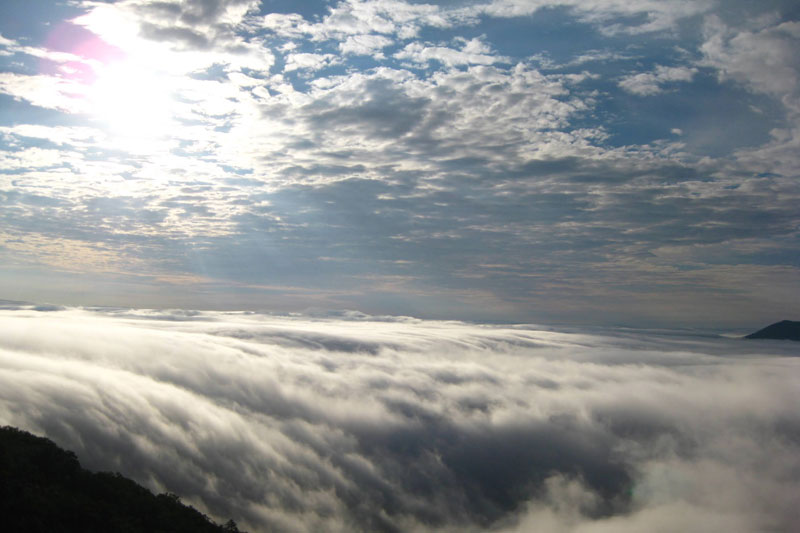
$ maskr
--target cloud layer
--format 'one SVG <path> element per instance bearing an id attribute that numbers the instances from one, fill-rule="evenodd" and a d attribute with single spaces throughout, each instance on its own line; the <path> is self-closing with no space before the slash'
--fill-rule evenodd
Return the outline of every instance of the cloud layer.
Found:
<path id="1" fill-rule="evenodd" d="M 262 308 L 266 299 L 275 310 L 292 311 L 311 306 L 478 320 L 672 323 L 741 326 L 800 313 L 792 288 L 798 284 L 798 109 L 797 17 L 791 2 L 621 1 L 460 1 L 427 3 L 392 0 L 305 2 L 128 0 L 74 3 L 57 10 L 7 8 L 20 24 L 0 23 L 0 257 L 0 285 L 5 297 L 38 301 L 156 307 Z"/>
<path id="2" fill-rule="evenodd" d="M 618 330 L 556 331 L 529 326 L 506 327 L 369 316 L 354 312 L 312 317 L 207 312 L 34 308 L 8 303 L 0 318 L 0 422 L 43 433 L 72 450 L 91 468 L 120 471 L 157 490 L 172 490 L 214 517 L 235 519 L 252 531 L 681 531 L 696 529 L 735 531 L 789 530 L 800 518 L 795 504 L 800 470 L 799 362 L 794 345 L 671 332 Z"/>

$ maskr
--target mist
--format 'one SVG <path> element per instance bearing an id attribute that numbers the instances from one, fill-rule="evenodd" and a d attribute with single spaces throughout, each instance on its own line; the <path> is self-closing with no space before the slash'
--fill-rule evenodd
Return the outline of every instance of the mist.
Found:
<path id="1" fill-rule="evenodd" d="M 749 341 L 700 333 L 614 329 L 554 329 L 535 325 L 498 326 L 396 317 L 373 317 L 354 312 L 315 316 L 241 313 L 7 306 L 0 313 L 0 422 L 43 435 L 74 451 L 87 468 L 120 472 L 157 492 L 171 491 L 217 520 L 231 517 L 249 531 L 491 531 L 600 532 L 708 530 L 734 532 L 788 530 L 800 521 L 796 503 L 800 488 L 800 361 L 796 344 L 778 341 Z"/>

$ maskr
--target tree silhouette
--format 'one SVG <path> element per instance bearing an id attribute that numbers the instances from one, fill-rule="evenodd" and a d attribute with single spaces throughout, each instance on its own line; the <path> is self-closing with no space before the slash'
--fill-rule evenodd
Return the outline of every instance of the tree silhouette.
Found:
<path id="1" fill-rule="evenodd" d="M 16 428 L 6 426 L 0 429 L 0 509 L 3 531 L 33 533 L 92 533 L 96 532 L 143 533 L 198 533 L 241 532 L 232 519 L 223 526 L 218 525 L 193 507 L 184 505 L 175 493 L 166 493 L 156 496 L 143 487 L 117 473 L 92 473 L 82 468 L 75 454 L 61 449 L 48 439 L 36 436 Z"/>

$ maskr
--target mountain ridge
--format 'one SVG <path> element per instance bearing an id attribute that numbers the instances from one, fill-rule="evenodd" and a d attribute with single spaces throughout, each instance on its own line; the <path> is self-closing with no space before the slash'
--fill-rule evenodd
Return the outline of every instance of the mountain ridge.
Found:
<path id="1" fill-rule="evenodd" d="M 774 323 L 744 337 L 746 339 L 768 339 L 787 340 L 800 341 L 800 321 L 784 320 Z"/>
<path id="2" fill-rule="evenodd" d="M 62 449 L 50 440 L 11 426 L 0 427 L 0 509 L 4 531 L 87 533 L 115 531 L 125 533 L 242 533 L 232 519 L 220 526 L 195 508 L 182 503 L 177 495 L 170 493 L 155 495 L 147 489 L 118 473 L 88 471 L 81 466 L 75 453 Z"/>

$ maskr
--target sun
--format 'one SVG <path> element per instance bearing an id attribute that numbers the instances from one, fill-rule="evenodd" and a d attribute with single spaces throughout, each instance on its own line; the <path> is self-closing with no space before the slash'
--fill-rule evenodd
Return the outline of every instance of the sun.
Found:
<path id="1" fill-rule="evenodd" d="M 118 61 L 98 67 L 95 72 L 96 76 L 88 91 L 89 112 L 115 137 L 126 139 L 141 140 L 162 138 L 170 134 L 175 124 L 173 116 L 175 104 L 169 76 L 145 65 L 130 61 Z"/>
<path id="2" fill-rule="evenodd" d="M 136 140 L 157 139 L 174 133 L 175 123 L 175 68 L 170 68 L 166 59 L 170 56 L 161 46 L 140 39 L 137 24 L 108 6 L 99 6 L 92 13 L 73 19 L 67 26 L 66 36 L 73 38 L 69 51 L 81 58 L 81 62 L 92 72 L 90 78 L 81 80 L 84 86 L 81 92 L 85 98 L 86 110 L 94 122 L 116 139 Z"/>

